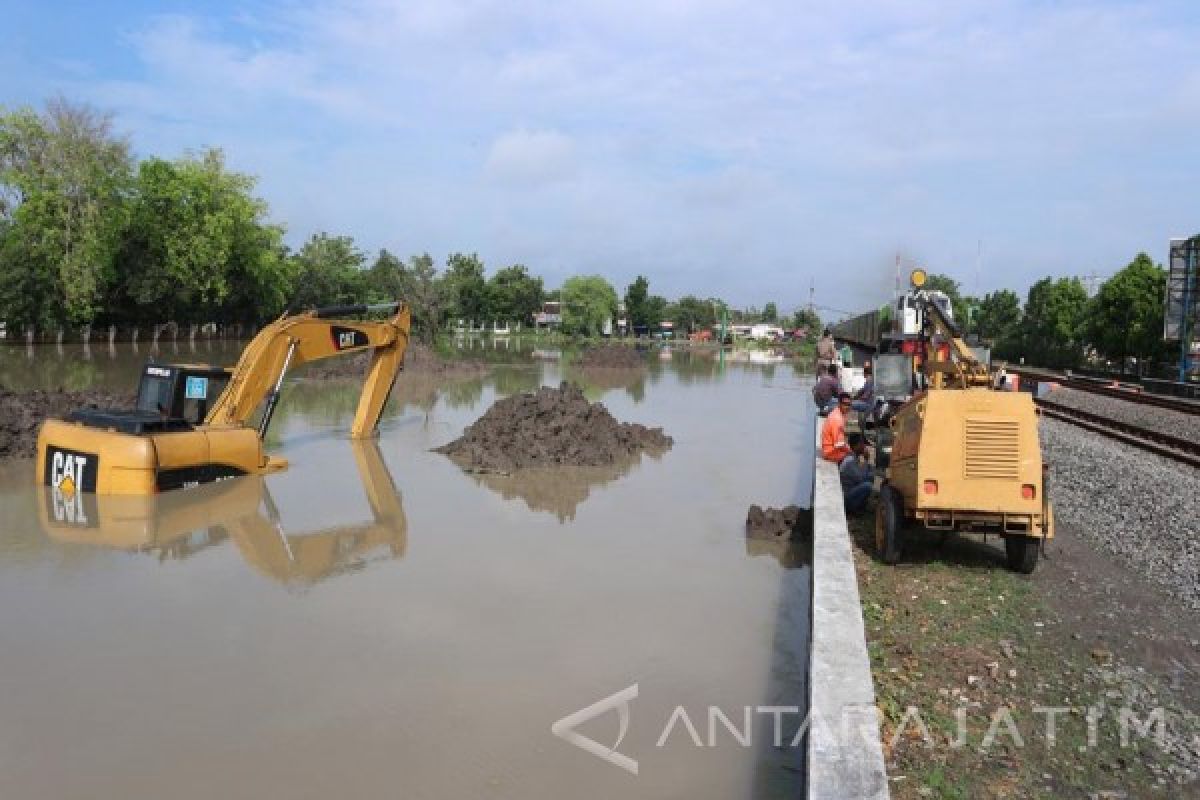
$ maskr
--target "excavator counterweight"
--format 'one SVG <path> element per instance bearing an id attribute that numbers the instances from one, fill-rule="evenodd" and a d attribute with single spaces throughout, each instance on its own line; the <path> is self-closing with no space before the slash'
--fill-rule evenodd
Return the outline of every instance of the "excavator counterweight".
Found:
<path id="1" fill-rule="evenodd" d="M 246 347 L 234 368 L 148 363 L 143 370 L 134 410 L 83 409 L 44 423 L 38 435 L 38 478 L 69 505 L 77 493 L 142 495 L 250 474 L 263 474 L 287 467 L 285 460 L 265 454 L 263 445 L 287 371 L 309 362 L 367 351 L 371 354 L 358 407 L 350 431 L 352 439 L 373 436 L 408 347 L 411 321 L 410 309 L 401 302 L 377 306 L 347 306 L 286 315 L 263 328 Z M 392 314 L 386 321 L 333 319 L 382 311 Z"/>

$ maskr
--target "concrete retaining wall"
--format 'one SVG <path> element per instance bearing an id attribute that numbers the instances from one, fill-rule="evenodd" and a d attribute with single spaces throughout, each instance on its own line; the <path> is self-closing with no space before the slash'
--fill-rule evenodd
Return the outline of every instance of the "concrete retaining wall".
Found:
<path id="1" fill-rule="evenodd" d="M 810 671 L 810 729 L 808 741 L 808 796 L 814 800 L 852 798 L 887 799 L 889 794 L 862 614 L 837 465 L 820 458 L 820 429 L 824 419 L 817 419 L 813 501 L 812 632 Z"/>

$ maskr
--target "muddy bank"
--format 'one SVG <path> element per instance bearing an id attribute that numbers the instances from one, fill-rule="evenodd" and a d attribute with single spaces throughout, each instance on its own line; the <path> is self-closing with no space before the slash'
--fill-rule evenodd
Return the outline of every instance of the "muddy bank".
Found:
<path id="1" fill-rule="evenodd" d="M 490 367 L 480 360 L 447 358 L 426 345 L 414 342 L 410 344 L 405 355 L 404 372 L 454 377 L 470 377 L 486 373 Z M 299 377 L 308 380 L 319 380 L 363 377 L 369 364 L 370 353 L 364 352 L 353 356 L 328 359 L 304 366 L 298 373 Z"/>
<path id="2" fill-rule="evenodd" d="M 632 369 L 645 367 L 646 363 L 643 354 L 633 347 L 618 345 L 606 345 L 585 350 L 576 361 L 577 366 L 587 368 L 622 369 Z"/>
<path id="3" fill-rule="evenodd" d="M 436 449 L 472 471 L 510 473 L 521 468 L 563 466 L 606 466 L 634 457 L 645 451 L 660 453 L 671 447 L 674 441 L 659 428 L 649 428 L 639 424 L 618 422 L 601 403 L 589 403 L 578 386 L 564 383 L 558 388 L 543 387 L 534 392 L 514 395 L 498 401 L 478 420 L 466 429 L 462 437 Z"/>
<path id="4" fill-rule="evenodd" d="M 36 438 L 41 422 L 48 417 L 59 417 L 77 409 L 89 407 L 108 408 L 131 408 L 133 404 L 132 396 L 101 390 L 69 391 L 53 391 L 37 390 L 14 392 L 0 388 L 0 458 L 12 458 L 31 457 L 36 454 Z"/>
<path id="5" fill-rule="evenodd" d="M 801 538 L 804 516 L 812 512 L 792 504 L 781 509 L 769 508 L 764 509 L 757 505 L 751 505 L 747 512 L 746 527 L 746 536 L 751 539 L 773 541 L 784 541 Z"/>

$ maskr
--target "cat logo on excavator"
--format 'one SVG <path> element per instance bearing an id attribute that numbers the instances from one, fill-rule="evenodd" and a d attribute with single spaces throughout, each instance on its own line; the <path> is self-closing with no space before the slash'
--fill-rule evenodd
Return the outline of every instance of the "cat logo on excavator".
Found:
<path id="1" fill-rule="evenodd" d="M 142 373 L 135 410 L 82 409 L 44 423 L 39 433 L 37 471 L 42 483 L 66 500 L 83 493 L 110 494 L 149 494 L 250 474 L 263 474 L 287 468 L 286 460 L 264 454 L 263 445 L 287 371 L 307 362 L 369 350 L 371 357 L 350 437 L 372 437 L 408 348 L 411 319 L 408 306 L 400 302 L 374 306 L 343 306 L 284 316 L 264 328 L 245 348 L 235 368 L 194 365 L 148 364 Z M 330 321 L 330 317 L 363 315 L 384 310 L 392 316 L 384 321 Z"/>

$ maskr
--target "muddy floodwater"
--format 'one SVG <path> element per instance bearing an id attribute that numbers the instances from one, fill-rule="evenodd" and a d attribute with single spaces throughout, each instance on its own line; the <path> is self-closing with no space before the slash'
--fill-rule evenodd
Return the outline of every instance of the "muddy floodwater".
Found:
<path id="1" fill-rule="evenodd" d="M 742 531 L 748 505 L 808 504 L 812 439 L 807 370 L 680 350 L 652 355 L 645 371 L 579 372 L 553 351 L 517 346 L 507 353 L 483 342 L 494 367 L 485 377 L 446 379 L 402 373 L 375 443 L 353 443 L 346 437 L 359 389 L 355 382 L 290 382 L 269 437 L 271 450 L 291 460 L 286 472 L 145 498 L 94 498 L 68 503 L 35 487 L 31 460 L 0 462 L 0 797 L 9 798 L 536 798 L 795 797 L 802 784 L 801 747 L 789 747 L 801 714 L 762 708 L 804 706 L 810 583 L 803 549 L 747 542 Z M 515 476 L 469 474 L 431 449 L 455 438 L 501 395 L 576 379 L 618 419 L 663 427 L 675 444 L 666 454 L 610 468 L 544 470 Z M 129 388 L 149 348 L 81 346 L 0 348 L 0 379 L 13 388 Z M 238 345 L 181 345 L 159 347 L 162 360 L 232 362 Z M 551 732 L 556 721 L 617 695 L 564 727 L 599 744 L 590 752 Z M 773 746 L 775 718 L 780 720 L 782 748 Z"/>

